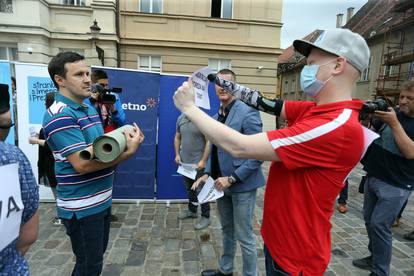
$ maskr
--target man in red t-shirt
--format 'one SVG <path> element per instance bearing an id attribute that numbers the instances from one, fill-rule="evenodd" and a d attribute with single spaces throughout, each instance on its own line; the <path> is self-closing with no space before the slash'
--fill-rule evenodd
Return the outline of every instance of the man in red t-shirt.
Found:
<path id="1" fill-rule="evenodd" d="M 367 67 L 370 54 L 367 44 L 361 36 L 346 29 L 334 29 L 323 31 L 314 43 L 296 39 L 293 45 L 297 51 L 307 57 L 307 64 L 301 72 L 301 86 L 303 91 L 314 98 L 315 102 L 300 102 L 276 100 L 272 113 L 288 120 L 289 127 L 253 135 L 243 135 L 216 122 L 195 106 L 191 83 L 184 83 L 176 92 L 174 96 L 175 105 L 207 136 L 208 140 L 239 158 L 251 158 L 274 161 L 270 168 L 265 195 L 263 222 L 261 231 L 265 245 L 265 251 L 267 275 L 323 275 L 330 260 L 330 218 L 333 213 L 334 200 L 344 185 L 345 179 L 361 158 L 364 144 L 363 128 L 358 121 L 358 116 L 362 103 L 351 99 L 351 93 L 360 74 Z"/>

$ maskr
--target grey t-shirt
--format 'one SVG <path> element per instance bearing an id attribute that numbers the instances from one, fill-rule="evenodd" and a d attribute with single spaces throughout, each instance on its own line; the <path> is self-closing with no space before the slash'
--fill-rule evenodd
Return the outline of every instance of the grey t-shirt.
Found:
<path id="1" fill-rule="evenodd" d="M 181 161 L 184 163 L 197 164 L 201 160 L 205 147 L 206 142 L 205 137 L 194 125 L 183 113 L 178 118 L 176 124 L 176 131 L 181 134 L 181 140 L 180 151 Z"/>

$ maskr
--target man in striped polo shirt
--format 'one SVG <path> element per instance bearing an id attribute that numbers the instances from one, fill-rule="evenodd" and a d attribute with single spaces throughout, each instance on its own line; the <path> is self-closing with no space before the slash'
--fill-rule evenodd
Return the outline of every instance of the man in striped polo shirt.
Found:
<path id="1" fill-rule="evenodd" d="M 71 52 L 60 53 L 51 60 L 48 67 L 49 75 L 60 92 L 55 96 L 55 101 L 45 114 L 43 124 L 46 138 L 55 158 L 55 169 L 57 182 L 57 198 L 58 214 L 66 228 L 71 241 L 73 251 L 76 257 L 76 263 L 72 275 L 98 275 L 102 272 L 103 256 L 107 246 L 109 236 L 114 166 L 132 156 L 145 138 L 135 123 L 134 130 L 125 132 L 127 143 L 127 149 L 114 161 L 110 163 L 102 163 L 95 160 L 82 160 L 79 155 L 81 151 L 91 146 L 94 140 L 104 133 L 102 125 L 96 110 L 83 103 L 84 99 L 90 97 L 90 84 L 89 69 L 81 55 Z"/>
<path id="2" fill-rule="evenodd" d="M 363 129 L 358 120 L 359 111 L 363 102 L 352 100 L 351 94 L 361 72 L 367 68 L 370 54 L 368 46 L 363 37 L 348 30 L 339 28 L 323 31 L 314 43 L 302 40 L 295 40 L 293 44 L 296 50 L 307 58 L 307 64 L 301 72 L 301 86 L 303 91 L 314 98 L 315 102 L 275 100 L 272 113 L 288 120 L 288 127 L 252 135 L 243 135 L 210 118 L 194 105 L 194 94 L 190 83 L 184 83 L 176 92 L 174 96 L 175 104 L 211 142 L 238 158 L 246 158 L 272 161 L 266 187 L 261 233 L 264 241 L 264 251 L 267 276 L 286 275 L 323 275 L 329 263 L 331 242 L 330 237 L 331 224 L 330 219 L 334 211 L 334 202 L 348 175 L 361 158 L 364 144 Z M 250 105 L 253 97 L 244 97 Z M 210 276 L 230 275 L 219 272 Z"/>

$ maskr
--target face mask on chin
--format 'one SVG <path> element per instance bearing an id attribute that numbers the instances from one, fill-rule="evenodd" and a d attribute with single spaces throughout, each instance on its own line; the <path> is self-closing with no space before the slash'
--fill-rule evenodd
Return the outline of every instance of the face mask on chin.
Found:
<path id="1" fill-rule="evenodd" d="M 314 64 L 314 65 L 305 65 L 301 72 L 300 79 L 301 89 L 307 94 L 312 97 L 315 97 L 322 89 L 326 84 L 333 76 L 329 77 L 326 81 L 322 81 L 318 80 L 316 76 L 318 72 L 320 67 L 324 66 L 336 60 L 333 60 L 321 65 Z"/>

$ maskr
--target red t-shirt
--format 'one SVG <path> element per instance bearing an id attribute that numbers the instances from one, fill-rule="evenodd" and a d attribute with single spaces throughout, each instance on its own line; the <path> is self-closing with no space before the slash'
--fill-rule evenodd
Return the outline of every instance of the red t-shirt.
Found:
<path id="1" fill-rule="evenodd" d="M 303 275 L 322 275 L 329 263 L 331 246 L 330 239 L 330 232 L 331 228 L 330 219 L 334 210 L 334 201 L 344 185 L 344 180 L 359 161 L 362 153 L 364 139 L 362 127 L 358 121 L 358 113 L 362 105 L 361 101 L 344 101 L 316 106 L 314 102 L 295 102 L 285 101 L 285 109 L 289 127 L 278 130 L 269 131 L 267 135 L 270 142 L 280 158 L 281 162 L 273 162 L 270 168 L 265 195 L 263 220 L 261 232 L 265 243 L 272 257 L 282 269 L 291 274 L 296 275 L 302 271 Z"/>

